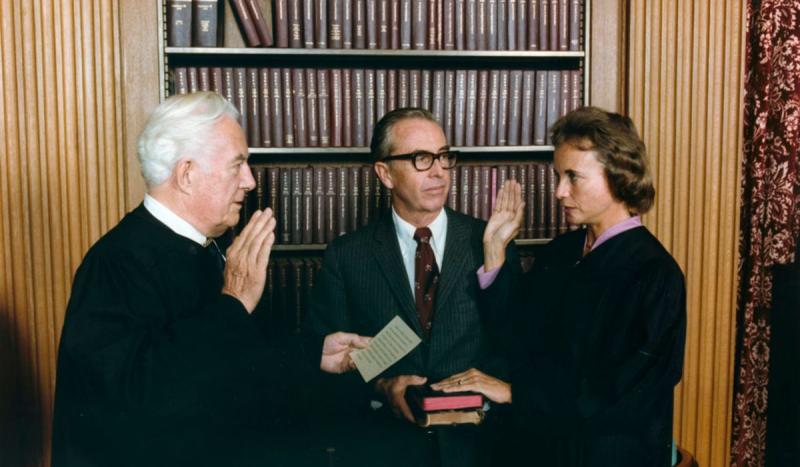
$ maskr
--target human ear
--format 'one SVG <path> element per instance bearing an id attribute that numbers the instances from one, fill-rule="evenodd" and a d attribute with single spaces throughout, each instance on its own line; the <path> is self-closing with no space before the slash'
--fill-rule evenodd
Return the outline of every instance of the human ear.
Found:
<path id="1" fill-rule="evenodd" d="M 178 161 L 173 172 L 178 189 L 185 193 L 191 193 L 192 189 L 192 184 L 197 166 L 191 159 L 185 158 Z"/>
<path id="2" fill-rule="evenodd" d="M 389 189 L 393 189 L 393 181 L 392 177 L 391 170 L 387 163 L 383 162 L 378 162 L 374 164 L 374 169 L 378 177 L 383 184 L 385 186 Z"/>

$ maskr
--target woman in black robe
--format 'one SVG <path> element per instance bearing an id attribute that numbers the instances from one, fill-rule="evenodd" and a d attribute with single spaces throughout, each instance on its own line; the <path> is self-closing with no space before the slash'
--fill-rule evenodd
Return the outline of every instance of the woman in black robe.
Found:
<path id="1" fill-rule="evenodd" d="M 432 386 L 445 391 L 478 391 L 495 402 L 511 404 L 513 424 L 505 438 L 509 442 L 511 459 L 515 464 L 580 467 L 601 466 L 669 466 L 671 457 L 673 389 L 681 378 L 686 324 L 684 276 L 673 258 L 641 223 L 639 216 L 650 209 L 655 193 L 647 165 L 645 147 L 629 118 L 589 107 L 570 112 L 553 126 L 554 166 L 558 176 L 556 194 L 570 225 L 582 227 L 559 236 L 537 252 L 532 270 L 523 277 L 514 277 L 504 265 L 504 247 L 520 229 L 523 205 L 517 183 L 507 183 L 498 195 L 496 207 L 484 235 L 485 263 L 479 274 L 482 284 L 490 283 L 483 297 L 494 305 L 495 313 L 488 317 L 501 342 L 506 342 L 512 364 L 511 382 L 505 382 L 474 370 L 456 375 Z"/>

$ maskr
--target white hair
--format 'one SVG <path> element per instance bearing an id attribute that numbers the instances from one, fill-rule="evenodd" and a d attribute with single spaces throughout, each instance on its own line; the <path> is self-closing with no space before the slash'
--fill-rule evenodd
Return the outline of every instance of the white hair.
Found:
<path id="1" fill-rule="evenodd" d="M 137 142 L 137 155 L 140 162 L 142 175 L 149 189 L 162 184 L 170 177 L 178 160 L 182 157 L 188 157 L 198 161 L 206 155 L 202 149 L 207 141 L 213 126 L 226 115 L 238 121 L 239 113 L 233 105 L 217 93 L 211 92 L 197 92 L 188 94 L 172 96 L 159 105 L 150 116 Z"/>

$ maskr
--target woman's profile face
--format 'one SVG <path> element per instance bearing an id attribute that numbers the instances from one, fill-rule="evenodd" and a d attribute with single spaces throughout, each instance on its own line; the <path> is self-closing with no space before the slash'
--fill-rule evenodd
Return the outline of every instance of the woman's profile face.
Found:
<path id="1" fill-rule="evenodd" d="M 628 216 L 627 210 L 623 203 L 612 196 L 604 170 L 603 165 L 598 161 L 594 150 L 582 150 L 569 143 L 563 143 L 556 148 L 554 156 L 554 166 L 558 179 L 556 194 L 565 211 L 567 222 L 572 225 L 579 225 L 583 224 L 604 230 Z"/>

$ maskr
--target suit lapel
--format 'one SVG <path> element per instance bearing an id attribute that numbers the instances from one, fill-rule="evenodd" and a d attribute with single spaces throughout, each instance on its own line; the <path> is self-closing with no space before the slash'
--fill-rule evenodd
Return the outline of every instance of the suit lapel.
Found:
<path id="1" fill-rule="evenodd" d="M 437 292 L 434 316 L 434 324 L 437 315 L 447 308 L 447 302 L 459 279 L 463 277 L 461 273 L 467 265 L 469 260 L 469 243 L 470 229 L 467 223 L 447 210 L 447 216 L 448 228 L 443 263 L 440 269 L 441 273 L 439 287 Z"/>
<path id="2" fill-rule="evenodd" d="M 419 336 L 423 335 L 416 312 L 416 306 L 409 285 L 407 274 L 402 259 L 391 215 L 387 214 L 381 219 L 375 234 L 376 248 L 373 249 L 375 258 L 384 277 L 391 289 L 400 307 L 401 314 Z"/>

